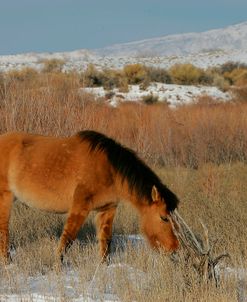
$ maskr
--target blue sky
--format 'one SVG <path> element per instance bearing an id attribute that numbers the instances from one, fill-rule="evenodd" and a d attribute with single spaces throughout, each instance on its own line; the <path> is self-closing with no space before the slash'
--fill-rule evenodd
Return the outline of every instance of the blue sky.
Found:
<path id="1" fill-rule="evenodd" d="M 241 0 L 168 0 L 124 0 L 120 1 L 116 0 L 0 0 L 0 55 L 28 52 L 40 52 L 67 51 L 85 48 L 91 49 L 106 46 L 117 43 L 126 42 L 170 34 L 212 29 L 247 21 L 247 0 Z"/>

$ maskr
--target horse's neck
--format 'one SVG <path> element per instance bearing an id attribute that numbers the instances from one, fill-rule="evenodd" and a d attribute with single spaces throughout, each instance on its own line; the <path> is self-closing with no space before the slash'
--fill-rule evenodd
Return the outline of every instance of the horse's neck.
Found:
<path id="1" fill-rule="evenodd" d="M 118 196 L 120 201 L 123 202 L 130 204 L 138 210 L 138 212 L 141 212 L 143 208 L 144 204 L 144 201 L 139 198 L 137 193 L 136 193 L 135 189 L 131 190 L 130 189 L 128 184 L 125 180 L 123 183 L 121 179 L 120 178 L 117 182 L 117 186 Z"/>

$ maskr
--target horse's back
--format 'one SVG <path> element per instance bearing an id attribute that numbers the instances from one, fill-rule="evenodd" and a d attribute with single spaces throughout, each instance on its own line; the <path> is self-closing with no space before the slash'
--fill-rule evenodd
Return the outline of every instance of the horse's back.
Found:
<path id="1" fill-rule="evenodd" d="M 4 152 L 0 151 L 2 161 L 7 158 L 8 159 L 2 172 L 8 182 L 9 190 L 13 192 L 16 197 L 31 206 L 45 209 L 50 211 L 67 212 L 73 199 L 74 191 L 78 185 L 83 186 L 86 190 L 95 191 L 102 187 L 109 186 L 109 171 L 106 158 L 101 154 L 91 154 L 88 142 L 82 142 L 77 135 L 66 138 L 53 137 L 36 135 L 21 133 L 11 133 L 0 136 L 0 150 L 4 148 Z"/>
<path id="2" fill-rule="evenodd" d="M 0 186 L 3 181 L 6 182 L 7 180 L 8 174 L 9 164 L 11 160 L 11 155 L 13 151 L 18 145 L 22 139 L 25 135 L 24 133 L 18 132 L 10 132 L 12 133 L 7 133 L 0 135 Z"/>

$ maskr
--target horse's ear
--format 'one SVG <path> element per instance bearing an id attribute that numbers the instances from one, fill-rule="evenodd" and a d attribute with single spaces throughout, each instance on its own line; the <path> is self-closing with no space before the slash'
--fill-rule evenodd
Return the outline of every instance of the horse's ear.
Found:
<path id="1" fill-rule="evenodd" d="M 160 195 L 155 185 L 152 187 L 152 190 L 151 195 L 153 203 L 154 202 L 158 202 L 156 201 L 160 200 Z"/>

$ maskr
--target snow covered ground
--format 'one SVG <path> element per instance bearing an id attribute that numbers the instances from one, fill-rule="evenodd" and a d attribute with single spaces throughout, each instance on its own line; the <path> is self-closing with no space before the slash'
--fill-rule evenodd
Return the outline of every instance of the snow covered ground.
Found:
<path id="1" fill-rule="evenodd" d="M 79 279 L 78 272 L 69 270 L 64 270 L 59 277 L 59 282 L 50 282 L 52 279 L 47 276 L 38 276 L 30 278 L 26 291 L 19 293 L 10 293 L 11 289 L 6 289 L 6 294 L 0 294 L 0 302 L 46 302 L 50 301 L 55 302 L 63 301 L 84 302 L 94 302 L 101 301 L 110 302 L 121 301 L 114 291 L 114 284 L 116 276 L 120 270 L 131 282 L 132 286 L 140 290 L 148 290 L 150 279 L 147 273 L 123 263 L 116 263 L 108 266 L 102 265 L 99 267 L 100 273 L 99 275 L 95 274 L 94 278 L 87 284 L 79 284 Z M 238 302 L 247 302 L 247 271 L 240 269 L 227 268 L 222 272 L 225 278 L 235 278 L 237 281 Z M 86 289 L 85 290 L 84 294 L 78 294 L 76 289 L 80 286 Z M 102 288 L 102 280 L 105 284 L 104 288 Z M 61 287 L 63 288 L 62 295 L 61 294 Z M 54 275 L 53 278 L 55 280 Z"/>
<path id="2" fill-rule="evenodd" d="M 177 63 L 191 63 L 198 67 L 205 68 L 213 66 L 217 66 L 229 61 L 247 63 L 247 50 L 221 50 L 207 51 L 194 54 L 190 54 L 182 56 L 171 55 L 169 56 L 101 56 L 92 51 L 82 50 L 77 50 L 72 52 L 48 53 L 28 53 L 24 54 L 0 56 L 0 71 L 7 71 L 13 69 L 21 69 L 25 67 L 29 67 L 38 69 L 42 69 L 43 65 L 41 61 L 55 58 L 64 60 L 64 71 L 73 70 L 82 71 L 86 69 L 89 64 L 94 64 L 99 70 L 106 68 L 120 69 L 127 64 L 139 63 L 154 67 L 167 68 Z"/>
<path id="3" fill-rule="evenodd" d="M 108 101 L 111 105 L 115 106 L 119 103 L 125 101 L 141 101 L 143 97 L 151 94 L 156 97 L 158 97 L 158 101 L 166 101 L 171 107 L 175 107 L 184 104 L 188 104 L 193 102 L 196 98 L 200 96 L 207 95 L 217 100 L 221 100 L 226 101 L 230 99 L 231 95 L 227 92 L 222 92 L 216 87 L 203 86 L 181 85 L 171 84 L 153 83 L 145 90 L 140 89 L 139 85 L 129 85 L 129 92 L 125 93 L 119 92 L 118 88 L 113 90 L 110 97 Z M 96 87 L 94 88 L 82 88 L 81 91 L 83 92 L 91 93 L 98 97 L 103 97 L 107 96 L 108 91 L 105 91 L 103 87 Z"/>
<path id="4" fill-rule="evenodd" d="M 97 269 L 101 270 L 99 276 L 96 271 L 93 279 L 86 284 L 83 285 L 79 283 L 80 277 L 76 271 L 67 269 L 60 273 L 59 278 L 56 278 L 55 274 L 52 276 L 38 276 L 30 278 L 28 284 L 25 283 L 26 289 L 21 293 L 12 293 L 0 294 L 0 302 L 24 302 L 22 301 L 29 302 L 33 301 L 37 302 L 58 301 L 88 302 L 99 301 L 120 301 L 118 297 L 114 292 L 114 285 L 116 274 L 120 271 L 130 279 L 133 286 L 140 289 L 148 285 L 148 275 L 145 273 L 135 268 L 123 263 L 116 263 L 108 266 L 102 265 Z M 81 287 L 84 291 L 83 295 L 77 293 L 77 289 Z M 102 277 L 104 280 L 104 288 L 102 288 Z M 11 291 L 11 289 L 6 289 L 6 292 Z M 21 279 L 21 276 L 17 277 Z M 57 282 L 53 281 L 57 279 Z"/>

